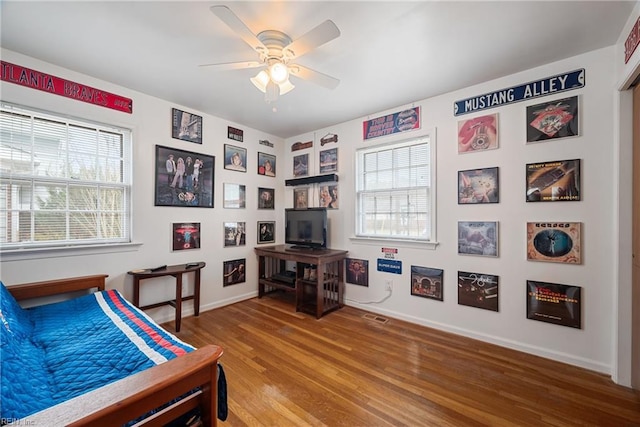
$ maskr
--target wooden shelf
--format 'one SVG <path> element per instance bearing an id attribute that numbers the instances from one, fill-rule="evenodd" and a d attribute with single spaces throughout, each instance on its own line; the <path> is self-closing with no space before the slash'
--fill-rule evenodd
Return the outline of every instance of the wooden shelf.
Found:
<path id="1" fill-rule="evenodd" d="M 285 180 L 285 186 L 293 186 L 306 185 L 315 183 L 328 182 L 338 182 L 339 178 L 337 174 L 333 173 L 333 174 L 318 175 L 314 176 L 304 177 Z"/>

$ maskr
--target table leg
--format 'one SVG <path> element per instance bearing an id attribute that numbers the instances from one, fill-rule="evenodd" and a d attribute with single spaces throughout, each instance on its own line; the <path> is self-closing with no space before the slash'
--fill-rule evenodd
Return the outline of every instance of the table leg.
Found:
<path id="1" fill-rule="evenodd" d="M 317 297 L 316 304 L 316 318 L 319 319 L 322 315 L 324 309 L 323 305 L 324 291 L 324 264 L 319 263 L 317 266 L 316 297 Z"/>
<path id="2" fill-rule="evenodd" d="M 140 294 L 139 290 L 140 280 L 138 277 L 134 277 L 133 289 L 134 293 L 133 298 L 133 302 L 136 307 L 140 307 L 139 300 Z"/>
<path id="3" fill-rule="evenodd" d="M 195 273 L 194 295 L 194 310 L 195 316 L 199 316 L 200 302 L 200 290 L 201 272 L 199 268 Z"/>
<path id="4" fill-rule="evenodd" d="M 182 273 L 173 276 L 176 278 L 176 301 L 175 308 L 176 312 L 175 317 L 175 322 L 176 332 L 180 331 L 181 322 L 182 304 Z"/>

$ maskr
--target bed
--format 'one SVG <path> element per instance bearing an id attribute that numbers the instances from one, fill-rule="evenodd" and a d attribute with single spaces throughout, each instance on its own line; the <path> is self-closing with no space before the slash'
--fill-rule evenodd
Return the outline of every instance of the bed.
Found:
<path id="1" fill-rule="evenodd" d="M 209 345 L 196 349 L 168 332 L 128 301 L 116 290 L 105 290 L 106 275 L 95 275 L 10 286 L 0 285 L 2 353 L 0 420 L 5 424 L 42 426 L 61 425 L 81 426 L 164 425 L 174 422 L 184 426 L 194 418 L 206 426 L 216 426 L 220 408 L 224 409 L 226 418 L 226 380 L 218 362 L 223 352 L 219 346 Z M 17 301 L 96 289 L 95 292 L 58 302 L 23 309 Z"/>

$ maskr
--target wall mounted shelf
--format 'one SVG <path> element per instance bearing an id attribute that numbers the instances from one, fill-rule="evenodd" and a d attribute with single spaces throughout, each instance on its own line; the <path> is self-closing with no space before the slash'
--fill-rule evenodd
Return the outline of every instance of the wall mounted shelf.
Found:
<path id="1" fill-rule="evenodd" d="M 325 182 L 338 182 L 339 178 L 337 174 L 334 173 L 332 174 L 319 175 L 313 176 L 296 178 L 292 179 L 285 180 L 285 186 L 295 186 L 311 184 Z"/>

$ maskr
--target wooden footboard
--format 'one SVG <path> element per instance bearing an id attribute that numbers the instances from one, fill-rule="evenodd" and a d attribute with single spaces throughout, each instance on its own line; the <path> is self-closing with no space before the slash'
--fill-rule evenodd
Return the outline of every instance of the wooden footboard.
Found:
<path id="1" fill-rule="evenodd" d="M 200 415 L 204 426 L 217 426 L 218 376 L 218 361 L 224 352 L 220 346 L 208 345 L 194 351 L 84 394 L 20 420 L 15 420 L 15 425 L 46 426 L 101 426 L 110 427 L 124 424 L 137 419 L 160 407 L 184 395 L 182 399 L 146 418 L 136 425 L 161 426 L 196 408 L 200 408 Z M 96 288 L 104 291 L 106 275 L 94 275 L 9 286 L 7 288 L 17 300 L 44 297 L 58 294 Z M 194 389 L 199 391 L 185 395 Z"/>

